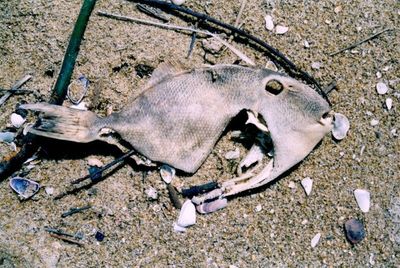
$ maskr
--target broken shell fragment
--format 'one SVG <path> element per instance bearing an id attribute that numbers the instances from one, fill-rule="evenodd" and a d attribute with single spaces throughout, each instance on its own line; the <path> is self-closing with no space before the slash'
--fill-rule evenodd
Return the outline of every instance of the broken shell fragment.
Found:
<path id="1" fill-rule="evenodd" d="M 273 19 L 271 15 L 266 15 L 264 19 L 265 19 L 265 26 L 268 31 L 273 31 L 274 27 L 274 24 Z"/>
<path id="2" fill-rule="evenodd" d="M 240 152 L 239 148 L 234 149 L 236 150 L 229 151 L 225 154 L 225 158 L 228 160 L 232 160 L 237 159 L 240 157 Z"/>
<path id="3" fill-rule="evenodd" d="M 379 124 L 379 120 L 375 119 L 373 119 L 370 121 L 370 125 L 373 126 L 377 126 Z"/>
<path id="4" fill-rule="evenodd" d="M 160 174 L 164 182 L 168 184 L 171 183 L 173 178 L 174 178 L 176 171 L 175 169 L 168 165 L 162 165 L 160 168 Z"/>
<path id="5" fill-rule="evenodd" d="M 0 132 L 0 142 L 10 143 L 13 142 L 13 141 L 15 137 L 15 133 L 9 132 Z"/>
<path id="6" fill-rule="evenodd" d="M 10 117 L 11 123 L 15 128 L 17 128 L 21 127 L 26 120 L 27 119 L 25 119 L 20 115 L 16 113 L 12 113 Z"/>
<path id="7" fill-rule="evenodd" d="M 313 183 L 313 180 L 309 177 L 304 178 L 301 182 L 301 184 L 303 187 L 307 196 L 309 196 L 311 192 Z"/>
<path id="8" fill-rule="evenodd" d="M 196 209 L 198 212 L 202 214 L 206 214 L 211 213 L 224 208 L 227 206 L 227 199 L 225 198 L 221 199 L 218 199 L 214 201 L 210 202 L 207 202 L 197 206 Z"/>
<path id="9" fill-rule="evenodd" d="M 179 232 L 186 232 L 186 228 L 184 227 L 179 226 L 176 222 L 175 222 L 173 226 L 174 230 L 174 231 Z"/>
<path id="10" fill-rule="evenodd" d="M 368 212 L 370 208 L 370 194 L 367 190 L 361 189 L 357 189 L 354 191 L 354 195 L 357 203 L 362 212 Z"/>
<path id="11" fill-rule="evenodd" d="M 186 1 L 184 0 L 171 0 L 172 3 L 176 5 L 181 5 Z"/>
<path id="12" fill-rule="evenodd" d="M 321 235 L 321 233 L 317 233 L 312 239 L 311 242 L 311 246 L 312 248 L 316 247 L 316 246 L 319 242 Z"/>
<path id="13" fill-rule="evenodd" d="M 391 98 L 387 98 L 385 101 L 385 102 L 387 109 L 387 110 L 391 110 L 393 101 Z"/>
<path id="14" fill-rule="evenodd" d="M 365 238 L 365 232 L 364 227 L 362 222 L 356 219 L 351 219 L 347 221 L 346 222 L 344 226 L 346 237 L 349 241 L 350 242 L 353 244 L 359 243 L 361 241 Z"/>
<path id="15" fill-rule="evenodd" d="M 155 188 L 151 187 L 149 187 L 145 192 L 147 196 L 150 200 L 157 200 L 158 196 L 157 190 Z"/>
<path id="16" fill-rule="evenodd" d="M 92 157 L 88 159 L 88 164 L 89 166 L 102 167 L 104 165 L 103 162 L 96 158 L 92 158 Z"/>
<path id="17" fill-rule="evenodd" d="M 281 35 L 286 33 L 289 29 L 288 27 L 280 25 L 277 25 L 275 29 L 276 33 L 277 34 Z"/>
<path id="18" fill-rule="evenodd" d="M 386 84 L 382 82 L 378 82 L 376 86 L 376 91 L 377 89 L 378 94 L 382 95 L 387 93 L 388 92 L 388 88 Z"/>
<path id="19" fill-rule="evenodd" d="M 180 227 L 184 227 L 185 228 L 189 226 L 194 225 L 196 222 L 196 210 L 194 205 L 190 200 L 186 200 L 181 209 L 177 223 Z"/>
<path id="20" fill-rule="evenodd" d="M 335 139 L 337 140 L 341 140 L 345 138 L 350 127 L 350 125 L 349 121 L 345 115 L 339 113 L 335 113 L 334 116 L 334 122 L 332 130 L 332 134 Z"/>
<path id="21" fill-rule="evenodd" d="M 24 199 L 28 199 L 34 195 L 39 191 L 40 187 L 40 185 L 36 182 L 25 178 L 19 177 L 15 177 L 10 180 L 10 186 L 18 195 Z"/>

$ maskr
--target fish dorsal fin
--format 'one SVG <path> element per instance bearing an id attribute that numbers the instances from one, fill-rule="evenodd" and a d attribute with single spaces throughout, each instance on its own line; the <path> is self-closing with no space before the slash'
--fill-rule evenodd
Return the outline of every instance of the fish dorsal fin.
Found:
<path id="1" fill-rule="evenodd" d="M 187 70 L 181 63 L 170 61 L 166 62 L 164 62 L 160 64 L 159 65 L 153 72 L 150 79 L 147 84 L 145 88 L 150 88 L 158 84 L 162 81 L 164 81 L 167 79 L 183 73 Z"/>

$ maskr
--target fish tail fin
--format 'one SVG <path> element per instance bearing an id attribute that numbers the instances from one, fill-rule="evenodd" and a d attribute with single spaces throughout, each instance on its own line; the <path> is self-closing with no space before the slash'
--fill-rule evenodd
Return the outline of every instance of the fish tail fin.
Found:
<path id="1" fill-rule="evenodd" d="M 101 127 L 100 125 L 102 118 L 98 117 L 95 113 L 88 111 L 84 111 L 51 104 L 41 103 L 35 104 L 24 104 L 19 107 L 23 109 L 41 112 L 39 119 L 35 125 L 29 129 L 29 132 L 36 135 L 62 140 L 84 143 L 90 142 L 99 139 Z"/>

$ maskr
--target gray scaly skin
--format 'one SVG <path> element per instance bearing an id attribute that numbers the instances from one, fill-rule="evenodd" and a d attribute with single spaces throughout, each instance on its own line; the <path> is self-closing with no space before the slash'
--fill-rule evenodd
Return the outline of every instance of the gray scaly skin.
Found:
<path id="1" fill-rule="evenodd" d="M 303 83 L 279 73 L 266 69 L 233 65 L 219 65 L 188 70 L 184 70 L 168 64 L 163 64 L 155 70 L 149 83 L 143 92 L 120 112 L 101 118 L 89 111 L 77 111 L 72 109 L 46 104 L 33 104 L 23 105 L 22 108 L 44 112 L 40 123 L 30 130 L 32 133 L 52 138 L 80 142 L 88 142 L 96 140 L 102 140 L 112 143 L 109 138 L 109 133 L 115 131 L 139 153 L 152 161 L 164 163 L 189 173 L 194 173 L 204 161 L 232 118 L 244 109 L 259 113 L 265 120 L 274 145 L 274 166 L 272 174 L 276 177 L 306 157 L 316 145 L 332 128 L 332 119 L 329 104 L 312 89 Z M 280 93 L 274 94 L 265 89 L 272 79 L 278 82 L 284 87 Z"/>

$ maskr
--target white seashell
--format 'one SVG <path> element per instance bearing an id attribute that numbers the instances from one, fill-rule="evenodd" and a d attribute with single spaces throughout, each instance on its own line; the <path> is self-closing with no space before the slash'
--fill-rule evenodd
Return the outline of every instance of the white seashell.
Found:
<path id="1" fill-rule="evenodd" d="M 179 232 L 183 233 L 181 232 L 186 232 L 186 228 L 184 227 L 179 226 L 176 222 L 175 222 L 173 226 L 175 232 Z"/>
<path id="2" fill-rule="evenodd" d="M 40 189 L 40 185 L 36 182 L 25 178 L 19 177 L 15 177 L 11 179 L 9 184 L 12 189 L 23 199 L 27 199 L 31 197 L 36 194 L 39 190 Z"/>
<path id="3" fill-rule="evenodd" d="M 152 187 L 149 187 L 145 192 L 149 199 L 152 200 L 156 200 L 158 198 L 158 194 L 156 189 Z"/>
<path id="4" fill-rule="evenodd" d="M 386 106 L 388 110 L 391 110 L 393 102 L 394 101 L 390 98 L 387 98 L 385 101 Z"/>
<path id="5" fill-rule="evenodd" d="M 382 95 L 387 93 L 388 92 L 388 88 L 386 84 L 382 82 L 378 82 L 376 86 L 376 91 L 377 89 L 378 94 Z"/>
<path id="6" fill-rule="evenodd" d="M 14 113 L 12 113 L 10 117 L 11 123 L 14 127 L 18 128 L 21 127 L 26 120 L 27 119 L 24 119 L 21 115 Z"/>
<path id="7" fill-rule="evenodd" d="M 186 1 L 184 0 L 171 0 L 172 3 L 176 5 L 181 5 Z"/>
<path id="8" fill-rule="evenodd" d="M 180 227 L 187 227 L 195 224 L 196 222 L 196 210 L 194 204 L 190 201 L 192 200 L 186 200 L 181 209 L 177 223 Z"/>
<path id="9" fill-rule="evenodd" d="M 256 212 L 260 212 L 262 210 L 262 206 L 260 204 L 256 206 L 255 210 Z"/>
<path id="10" fill-rule="evenodd" d="M 104 165 L 103 162 L 96 158 L 92 158 L 92 157 L 88 159 L 88 164 L 89 166 L 102 167 Z"/>
<path id="11" fill-rule="evenodd" d="M 221 199 L 218 199 L 214 201 L 210 202 L 204 203 L 196 207 L 196 209 L 199 213 L 204 214 L 206 214 L 211 213 L 226 207 L 227 205 L 227 199 L 225 198 Z"/>
<path id="12" fill-rule="evenodd" d="M 306 40 L 304 40 L 304 44 L 303 42 L 304 48 L 309 48 L 310 46 L 309 42 Z"/>
<path id="13" fill-rule="evenodd" d="M 318 62 L 314 62 L 311 64 L 311 68 L 315 70 L 319 70 L 322 66 L 322 63 Z"/>
<path id="14" fill-rule="evenodd" d="M 274 27 L 274 24 L 273 19 L 271 15 L 266 15 L 265 18 L 265 26 L 267 30 L 272 31 L 273 31 Z"/>
<path id="15" fill-rule="evenodd" d="M 312 248 L 316 247 L 316 246 L 319 242 L 321 235 L 322 234 L 318 233 L 312 238 L 311 242 L 311 246 Z"/>
<path id="16" fill-rule="evenodd" d="M 370 207 L 370 194 L 367 190 L 361 189 L 357 189 L 354 191 L 354 195 L 357 203 L 362 212 L 368 212 Z"/>
<path id="17" fill-rule="evenodd" d="M 376 76 L 378 79 L 382 78 L 382 74 L 379 70 L 377 73 L 376 71 Z"/>
<path id="18" fill-rule="evenodd" d="M 45 187 L 45 190 L 46 194 L 51 195 L 55 194 L 54 193 L 54 188 L 52 187 Z"/>
<path id="19" fill-rule="evenodd" d="M 296 184 L 292 181 L 290 181 L 288 185 L 289 188 L 294 189 L 296 188 Z"/>
<path id="20" fill-rule="evenodd" d="M 168 165 L 162 165 L 160 169 L 160 174 L 164 182 L 168 184 L 171 183 L 173 178 L 174 178 L 176 171 L 175 169 Z"/>
<path id="21" fill-rule="evenodd" d="M 301 182 L 301 184 L 303 187 L 307 196 L 309 196 L 311 192 L 313 183 L 313 180 L 309 177 L 304 178 Z"/>
<path id="22" fill-rule="evenodd" d="M 280 25 L 277 25 L 275 29 L 276 33 L 276 34 L 280 34 L 281 35 L 286 33 L 289 29 L 288 27 Z"/>
<path id="23" fill-rule="evenodd" d="M 335 113 L 334 118 L 335 118 L 333 126 L 332 133 L 333 137 L 337 140 L 341 140 L 345 138 L 349 129 L 350 125 L 349 121 L 345 115 L 339 113 Z"/>
<path id="24" fill-rule="evenodd" d="M 10 143 L 13 142 L 13 141 L 15 137 L 15 133 L 9 132 L 0 132 L 0 142 Z"/>
<path id="25" fill-rule="evenodd" d="M 237 159 L 240 157 L 240 152 L 239 148 L 237 148 L 233 151 L 229 151 L 225 154 L 225 158 L 228 160 L 232 160 Z"/>
<path id="26" fill-rule="evenodd" d="M 370 121 L 370 125 L 373 126 L 375 126 L 379 124 L 379 120 L 375 119 L 373 119 Z"/>

